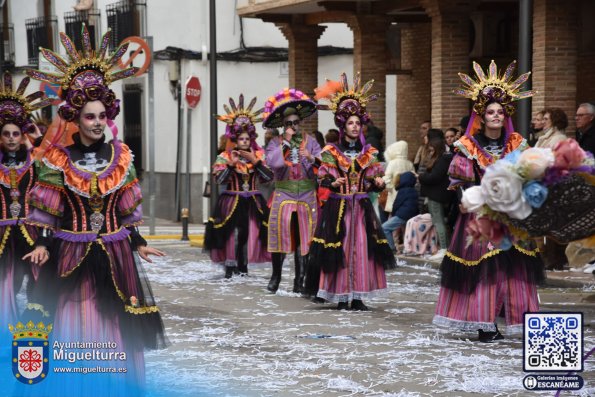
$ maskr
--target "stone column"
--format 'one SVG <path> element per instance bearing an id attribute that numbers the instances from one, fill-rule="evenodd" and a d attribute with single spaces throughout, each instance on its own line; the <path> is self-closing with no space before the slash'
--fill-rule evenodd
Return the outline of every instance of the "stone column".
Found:
<path id="1" fill-rule="evenodd" d="M 389 23 L 388 19 L 375 15 L 358 15 L 350 18 L 346 21 L 353 32 L 354 36 L 354 55 L 353 53 L 354 64 L 353 75 L 348 77 L 352 82 L 354 73 L 360 72 L 362 84 L 370 80 L 374 79 L 374 85 L 371 91 L 380 95 L 376 102 L 371 102 L 368 109 L 371 114 L 374 124 L 384 132 L 386 125 L 385 121 L 386 113 L 385 107 L 386 105 L 385 95 L 386 91 L 386 77 L 388 64 L 387 59 L 386 34 Z"/>
<path id="2" fill-rule="evenodd" d="M 289 87 L 299 89 L 312 98 L 314 95 L 314 89 L 318 84 L 318 50 L 317 41 L 327 27 L 315 25 L 306 25 L 299 23 L 285 23 L 277 25 L 287 39 L 289 46 Z M 318 118 L 316 114 L 304 121 L 301 128 L 310 132 L 318 129 Z"/>
<path id="3" fill-rule="evenodd" d="M 409 157 L 413 159 L 417 149 L 422 142 L 419 133 L 419 128 L 422 122 L 431 119 L 431 26 L 428 22 L 405 25 L 401 30 L 401 66 L 403 70 L 412 72 L 408 74 L 397 75 L 397 140 L 407 140 L 409 146 Z"/>
<path id="4" fill-rule="evenodd" d="M 577 87 L 577 4 L 573 1 L 560 2 L 553 0 L 534 0 L 533 33 L 533 66 L 532 71 L 533 89 L 539 91 L 532 99 L 532 113 L 542 110 L 547 107 L 561 107 L 569 117 L 569 132 L 574 131 L 574 116 L 576 109 Z"/>
<path id="5" fill-rule="evenodd" d="M 469 100 L 454 95 L 452 91 L 460 85 L 459 72 L 469 72 L 471 68 L 471 62 L 469 58 L 469 26 L 467 22 L 469 17 L 470 7 L 469 3 L 456 0 L 421 0 L 422 5 L 431 18 L 431 31 L 432 40 L 431 53 L 431 73 L 432 77 L 431 88 L 431 102 L 432 108 L 431 117 L 432 127 L 445 129 L 452 126 L 457 126 L 461 117 L 469 114 Z"/>

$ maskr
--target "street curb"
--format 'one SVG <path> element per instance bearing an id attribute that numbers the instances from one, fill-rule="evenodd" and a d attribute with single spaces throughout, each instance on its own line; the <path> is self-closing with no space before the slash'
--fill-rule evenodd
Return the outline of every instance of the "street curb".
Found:
<path id="1" fill-rule="evenodd" d="M 191 247 L 202 248 L 204 247 L 204 238 L 197 238 L 195 239 L 190 239 L 190 245 Z"/>
<path id="2" fill-rule="evenodd" d="M 143 235 L 144 240 L 181 240 L 182 236 L 181 234 L 157 234 L 155 235 Z M 203 235 L 195 234 L 193 234 L 188 236 L 190 240 L 195 239 L 203 238 Z"/>

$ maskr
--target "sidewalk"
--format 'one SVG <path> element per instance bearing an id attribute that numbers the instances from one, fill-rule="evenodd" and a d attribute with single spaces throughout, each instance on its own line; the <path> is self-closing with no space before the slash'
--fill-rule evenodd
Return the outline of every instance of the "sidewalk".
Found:
<path id="1" fill-rule="evenodd" d="M 545 282 L 548 287 L 559 288 L 593 288 L 595 291 L 595 275 L 591 274 L 587 274 L 580 272 L 572 272 L 568 270 L 562 271 L 546 271 L 546 280 Z M 413 263 L 426 264 L 430 264 L 432 268 L 439 269 L 440 265 L 440 261 L 431 261 L 422 257 L 398 254 L 396 259 Z"/>
<path id="2" fill-rule="evenodd" d="M 178 222 L 159 218 L 155 218 L 155 230 L 154 234 L 150 235 L 150 219 L 147 217 L 143 217 L 143 224 L 139 228 L 141 235 L 148 240 L 181 240 L 183 231 L 182 226 L 182 222 Z M 205 226 L 202 224 L 188 224 L 188 236 L 191 242 L 198 242 L 199 240 L 201 247 L 204 237 L 204 232 Z"/>

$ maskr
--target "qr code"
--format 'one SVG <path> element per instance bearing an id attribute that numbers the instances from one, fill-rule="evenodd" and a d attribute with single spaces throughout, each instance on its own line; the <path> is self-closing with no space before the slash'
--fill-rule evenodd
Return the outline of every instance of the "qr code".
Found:
<path id="1" fill-rule="evenodd" d="M 582 355 L 583 351 L 582 324 L 582 313 L 526 313 L 524 320 L 524 371 L 528 372 L 535 371 L 547 371 L 558 372 L 583 371 Z"/>

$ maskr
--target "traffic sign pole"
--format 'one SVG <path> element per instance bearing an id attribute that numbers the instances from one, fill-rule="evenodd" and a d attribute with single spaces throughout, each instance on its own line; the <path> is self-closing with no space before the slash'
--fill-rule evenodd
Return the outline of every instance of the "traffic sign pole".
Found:
<path id="1" fill-rule="evenodd" d="M 197 76 L 190 76 L 187 80 L 185 86 L 185 99 L 187 104 L 190 109 L 194 109 L 200 101 L 201 97 L 202 89 L 200 81 Z"/>

